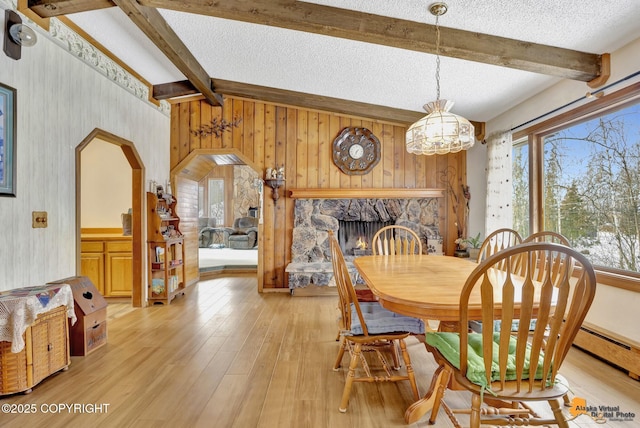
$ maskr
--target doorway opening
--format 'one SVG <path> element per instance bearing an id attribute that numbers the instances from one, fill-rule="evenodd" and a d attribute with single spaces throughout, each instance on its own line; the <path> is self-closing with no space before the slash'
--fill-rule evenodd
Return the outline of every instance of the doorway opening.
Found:
<path id="1" fill-rule="evenodd" d="M 199 240 L 199 269 L 201 276 L 222 271 L 255 271 L 257 267 L 259 245 L 258 240 L 259 208 L 261 204 L 261 181 L 259 175 L 248 165 L 220 165 L 213 168 L 198 184 L 199 192 L 198 204 Z"/>
<path id="2" fill-rule="evenodd" d="M 131 295 L 131 304 L 135 307 L 143 307 L 145 292 L 143 263 L 144 257 L 143 235 L 144 181 L 144 166 L 134 144 L 129 141 L 107 132 L 99 129 L 94 129 L 76 148 L 76 269 L 77 275 L 82 275 L 83 261 L 86 269 L 90 257 L 83 260 L 82 241 L 82 151 L 94 141 L 110 143 L 120 148 L 131 170 L 131 183 L 130 217 L 127 218 L 126 225 L 130 227 L 130 259 L 128 255 L 128 249 L 118 252 L 116 248 L 111 254 L 105 246 L 95 246 L 95 256 L 96 268 L 92 271 L 93 275 L 104 275 L 105 280 L 111 280 L 111 274 L 121 277 L 120 283 L 126 283 L 130 279 Z M 101 190 L 105 198 L 118 190 L 110 187 L 110 183 L 106 182 Z M 98 277 L 91 282 L 101 281 Z M 124 216 L 121 218 L 124 227 Z M 85 169 L 91 167 L 84 164 Z"/>
<path id="3" fill-rule="evenodd" d="M 178 199 L 189 199 L 189 203 L 181 204 L 179 211 L 181 222 L 181 230 L 187 243 L 187 260 L 192 260 L 199 267 L 193 271 L 193 275 L 200 279 L 216 276 L 243 275 L 257 275 L 260 283 L 262 276 L 260 270 L 261 251 L 262 207 L 262 184 L 261 175 L 252 163 L 238 149 L 196 149 L 170 171 L 176 182 Z"/>

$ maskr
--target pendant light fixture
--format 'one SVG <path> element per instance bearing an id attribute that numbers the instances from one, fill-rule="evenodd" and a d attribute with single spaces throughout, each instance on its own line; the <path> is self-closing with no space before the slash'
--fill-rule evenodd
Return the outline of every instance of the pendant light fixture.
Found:
<path id="1" fill-rule="evenodd" d="M 453 105 L 452 101 L 440 99 L 440 58 L 439 54 L 440 38 L 439 17 L 447 12 L 447 5 L 441 1 L 430 5 L 429 10 L 432 15 L 436 16 L 436 81 L 437 96 L 435 100 L 424 105 L 427 115 L 410 126 L 406 134 L 406 148 L 409 153 L 420 155 L 427 155 L 453 153 L 468 149 L 474 145 L 475 139 L 474 127 L 467 119 L 449 112 Z"/>

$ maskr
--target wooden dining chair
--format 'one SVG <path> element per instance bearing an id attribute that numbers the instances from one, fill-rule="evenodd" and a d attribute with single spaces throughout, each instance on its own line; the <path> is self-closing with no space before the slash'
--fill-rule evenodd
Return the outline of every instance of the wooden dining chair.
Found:
<path id="1" fill-rule="evenodd" d="M 569 247 L 571 246 L 567 238 L 559 233 L 551 231 L 541 231 L 533 234 L 524 239 L 522 243 L 533 242 L 544 242 L 555 243 Z M 544 260 L 537 261 L 534 265 L 538 267 L 537 275 L 534 278 L 539 281 L 545 274 L 544 269 L 546 268 L 550 269 L 551 277 L 552 280 L 555 284 L 556 278 L 561 270 L 560 264 L 562 260 L 558 258 L 553 258 L 554 264 L 545 263 Z"/>
<path id="2" fill-rule="evenodd" d="M 546 231 L 540 231 L 532 234 L 523 240 L 523 243 L 532 242 L 548 242 L 563 245 L 570 247 L 571 245 L 568 239 L 560 233 L 544 230 Z M 561 270 L 560 259 L 556 257 L 555 264 L 548 264 L 541 260 L 534 262 L 538 269 L 537 274 L 534 276 L 539 282 L 544 275 L 544 267 L 549 267 L 551 274 L 551 279 L 555 285 L 558 275 Z M 565 405 L 569 405 L 570 401 L 569 394 L 566 394 L 563 399 Z M 532 320 L 530 329 L 533 330 L 536 321 Z"/>
<path id="3" fill-rule="evenodd" d="M 346 311 L 349 305 L 345 297 L 345 293 L 341 293 L 340 284 L 344 284 L 344 280 L 342 278 L 343 274 L 349 276 L 349 281 L 353 284 L 354 282 L 348 271 L 344 274 L 341 269 L 338 276 L 336 273 L 336 266 L 333 265 L 334 276 L 332 279 L 339 292 L 339 303 L 340 311 L 337 335 L 335 340 L 341 342 L 336 361 L 335 368 L 339 367 L 345 351 L 344 340 L 342 336 L 345 329 Z M 368 302 L 373 302 L 377 301 L 376 297 L 365 283 L 363 287 L 354 287 L 355 291 L 356 299 L 359 303 Z M 394 367 L 399 367 L 399 361 L 395 344 L 389 343 L 390 347 L 393 351 L 394 363 Z M 335 239 L 334 231 L 328 231 L 330 238 Z M 344 257 L 338 244 L 338 250 L 344 260 Z M 339 283 L 341 279 L 343 282 Z"/>
<path id="4" fill-rule="evenodd" d="M 456 426 L 460 426 L 455 414 L 465 413 L 470 415 L 470 427 L 475 428 L 482 424 L 497 425 L 554 425 L 569 428 L 558 401 L 568 393 L 567 382 L 558 374 L 563 362 L 594 298 L 596 287 L 595 270 L 585 256 L 569 247 L 557 244 L 530 242 L 500 251 L 482 262 L 470 275 L 466 281 L 460 296 L 460 325 L 466 325 L 472 317 L 479 317 L 484 325 L 490 325 L 494 319 L 501 321 L 501 325 L 511 326 L 515 314 L 521 319 L 520 326 L 515 333 L 509 328 L 496 331 L 485 329 L 480 333 L 471 333 L 464 329 L 457 333 L 428 333 L 426 339 L 428 348 L 444 371 L 441 385 L 447 385 L 452 375 L 458 384 L 471 393 L 471 409 L 450 409 L 444 400 L 444 387 L 438 388 L 430 419 L 434 424 L 440 405 L 444 408 Z M 538 259 L 552 265 L 555 259 L 560 259 L 562 268 L 556 283 L 551 280 L 551 269 L 543 269 L 547 273 L 539 282 L 534 279 Z M 525 403 L 531 401 L 548 401 L 554 417 L 542 417 Z M 521 260 L 525 268 L 521 275 L 515 273 L 512 264 Z M 529 331 L 529 321 L 536 316 L 537 320 L 534 332 Z M 470 304 L 470 296 L 480 296 L 481 303 Z M 495 403 L 489 406 L 484 401 Z"/>
<path id="5" fill-rule="evenodd" d="M 374 255 L 418 254 L 422 254 L 422 243 L 418 234 L 408 227 L 397 225 L 390 225 L 382 228 L 377 231 L 373 237 L 372 242 L 372 251 Z"/>
<path id="6" fill-rule="evenodd" d="M 479 263 L 497 253 L 506 249 L 522 243 L 522 238 L 518 232 L 509 228 L 502 228 L 494 231 L 487 236 L 481 245 L 476 261 Z M 477 332 L 482 331 L 482 322 L 475 320 L 470 322 L 469 328 Z M 514 272 L 519 273 L 522 265 L 517 260 L 510 264 L 510 268 L 515 269 Z M 501 324 L 499 320 L 493 321 L 494 329 Z M 497 267 L 500 269 L 506 269 L 505 262 Z M 517 320 L 513 322 L 516 329 L 518 325 Z"/>
<path id="7" fill-rule="evenodd" d="M 540 231 L 530 235 L 522 241 L 523 243 L 530 242 L 545 242 L 556 243 L 570 247 L 571 245 L 569 241 L 566 237 L 559 233 L 551 231 Z"/>
<path id="8" fill-rule="evenodd" d="M 496 253 L 512 246 L 522 243 L 522 239 L 519 233 L 513 229 L 505 228 L 501 228 L 490 233 L 485 239 L 482 244 L 478 255 L 477 262 L 481 262 Z"/>
<path id="9" fill-rule="evenodd" d="M 372 239 L 372 251 L 373 255 L 401 255 L 422 254 L 422 242 L 418 234 L 413 230 L 407 227 L 398 225 L 392 225 L 383 227 L 376 232 Z M 426 327 L 428 331 L 436 329 L 430 324 L 437 325 L 437 322 L 427 321 Z M 424 341 L 422 336 L 419 340 Z"/>
<path id="10" fill-rule="evenodd" d="M 552 257 L 551 263 L 547 263 L 543 260 L 532 260 L 532 265 L 535 270 L 532 274 L 532 278 L 537 281 L 541 281 L 546 274 L 545 269 L 549 270 L 551 281 L 555 284 L 561 272 L 561 268 L 562 258 Z M 541 242 L 556 243 L 561 245 L 570 246 L 568 239 L 561 234 L 551 231 L 541 231 L 533 234 L 524 239 L 521 243 L 534 242 Z M 513 268 L 519 273 L 523 271 L 527 267 L 520 263 L 512 263 Z M 519 326 L 519 320 L 514 320 L 512 326 L 513 331 L 517 330 Z M 534 253 L 532 257 L 544 257 L 546 253 Z M 530 324 L 530 330 L 534 330 L 536 321 L 534 318 Z M 500 325 L 500 321 L 494 321 L 494 327 Z"/>
<path id="11" fill-rule="evenodd" d="M 340 368 L 345 350 L 350 354 L 350 362 L 339 410 L 346 413 L 353 382 L 366 382 L 409 381 L 414 399 L 419 399 L 415 376 L 405 342 L 410 333 L 424 333 L 424 323 L 418 319 L 400 315 L 385 309 L 377 302 L 358 302 L 343 254 L 333 233 L 329 232 L 331 255 L 335 280 L 338 290 L 341 315 L 341 345 L 334 367 L 334 371 Z M 398 369 L 396 346 L 399 347 L 405 367 L 405 374 L 392 373 L 392 367 L 387 361 L 385 354 L 390 354 L 394 361 L 394 369 Z M 373 371 L 362 352 L 374 352 L 382 366 L 379 373 Z"/>

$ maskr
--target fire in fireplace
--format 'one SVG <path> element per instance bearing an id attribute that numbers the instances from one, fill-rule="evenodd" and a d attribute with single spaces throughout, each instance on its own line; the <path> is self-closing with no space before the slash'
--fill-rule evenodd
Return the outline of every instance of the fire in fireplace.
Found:
<path id="1" fill-rule="evenodd" d="M 360 249 L 370 249 L 372 238 L 379 229 L 385 226 L 394 224 L 394 221 L 389 221 L 385 222 L 381 221 L 349 221 L 339 220 L 339 227 L 337 236 L 342 250 L 345 255 L 357 255 L 358 251 L 353 251 Z M 358 241 L 362 241 L 366 244 L 366 248 L 359 248 Z"/>

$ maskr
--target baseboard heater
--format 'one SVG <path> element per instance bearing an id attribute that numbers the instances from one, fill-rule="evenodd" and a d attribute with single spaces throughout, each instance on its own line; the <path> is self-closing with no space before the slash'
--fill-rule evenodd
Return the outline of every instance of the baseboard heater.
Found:
<path id="1" fill-rule="evenodd" d="M 578 332 L 574 341 L 574 345 L 590 353 L 627 371 L 629 376 L 640 381 L 640 345 L 624 338 L 618 336 L 610 332 L 585 323 Z"/>

